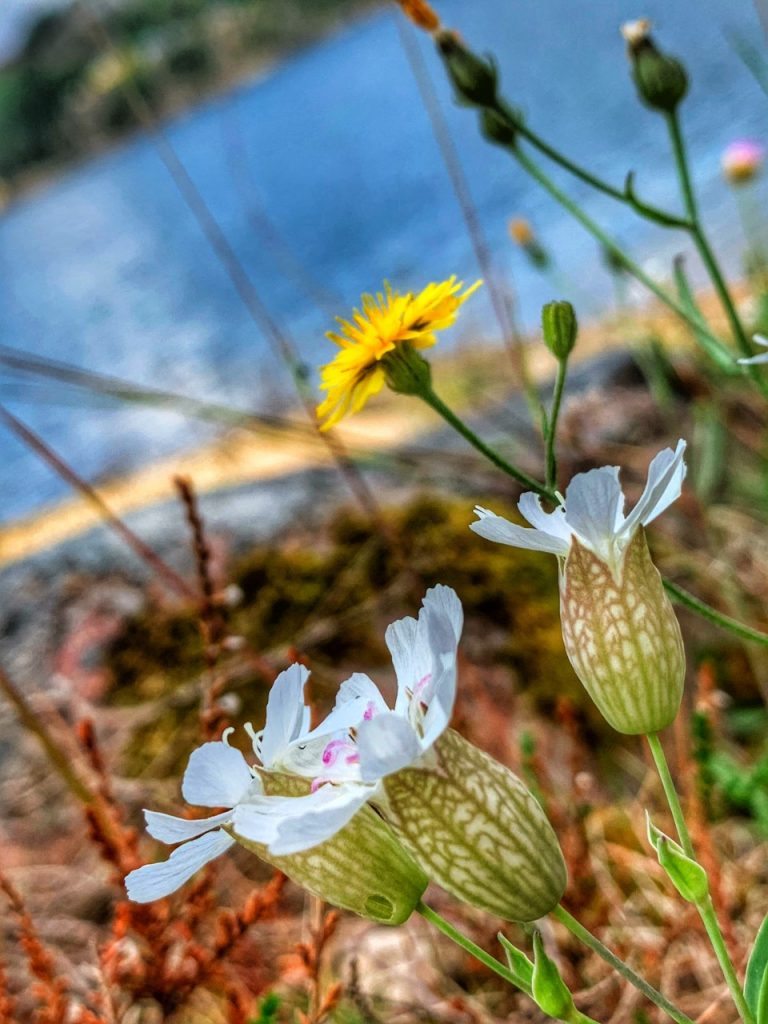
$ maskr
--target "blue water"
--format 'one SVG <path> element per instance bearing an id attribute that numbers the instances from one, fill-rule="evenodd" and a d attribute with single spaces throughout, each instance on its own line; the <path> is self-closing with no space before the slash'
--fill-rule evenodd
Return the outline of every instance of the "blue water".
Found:
<path id="1" fill-rule="evenodd" d="M 171 140 L 267 304 L 311 366 L 333 354 L 324 334 L 330 319 L 293 279 L 249 217 L 249 195 L 258 197 L 285 241 L 344 311 L 385 278 L 407 289 L 455 273 L 469 280 L 479 275 L 473 252 L 396 28 L 396 13 L 386 8 L 294 57 L 271 74 L 174 121 L 167 129 Z M 257 409 L 286 409 L 292 392 L 287 372 L 253 323 L 149 141 L 142 137 L 80 167 L 10 208 L 0 220 L 0 343 L 143 382 Z M 677 205 L 676 189 L 662 120 L 638 105 L 628 74 L 618 24 L 640 14 L 652 17 L 665 47 L 685 58 L 694 79 L 683 117 L 703 206 L 732 269 L 742 244 L 733 201 L 719 175 L 720 152 L 733 137 L 768 134 L 768 101 L 729 45 L 731 32 L 764 44 L 751 0 L 645 0 L 639 10 L 635 0 L 446 0 L 438 5 L 446 24 L 458 27 L 472 44 L 497 55 L 506 94 L 552 142 L 616 183 L 634 166 L 641 195 L 662 205 Z M 427 39 L 420 40 L 499 268 L 518 296 L 521 321 L 534 324 L 541 304 L 557 292 L 573 298 L 584 316 L 613 300 L 595 243 L 520 171 L 507 155 L 481 141 L 471 112 L 455 105 Z M 86 477 L 94 479 L 212 437 L 212 428 L 172 415 L 107 403 L 56 385 L 39 385 L 5 371 L 0 375 L 0 397 Z M 3 436 L 0 469 L 0 519 L 11 519 L 67 493 L 67 488 L 15 439 Z M 652 270 L 666 275 L 671 255 L 685 249 L 684 238 L 638 221 L 628 210 L 574 182 L 569 190 Z M 558 284 L 532 270 L 506 233 L 512 215 L 527 216 L 557 259 Z M 463 336 L 498 337 L 486 294 L 480 292 L 462 315 Z"/>

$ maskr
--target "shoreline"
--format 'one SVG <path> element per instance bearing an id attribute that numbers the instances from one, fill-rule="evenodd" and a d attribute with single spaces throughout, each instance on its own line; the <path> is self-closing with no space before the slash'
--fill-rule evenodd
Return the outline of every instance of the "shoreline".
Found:
<path id="1" fill-rule="evenodd" d="M 206 495 L 249 484 L 275 482 L 297 473 L 333 466 L 327 448 L 307 424 L 307 437 L 298 437 L 295 428 L 282 437 L 271 435 L 267 446 L 260 431 L 231 427 L 218 438 L 185 453 L 171 455 L 94 485 L 96 491 L 117 516 L 144 510 L 177 498 L 173 480 L 177 475 L 190 477 L 198 494 Z M 418 402 L 385 392 L 366 409 L 336 428 L 338 436 L 354 455 L 368 456 L 417 441 L 444 424 L 430 409 Z M 104 522 L 103 518 L 86 497 L 76 494 L 0 526 L 0 570 L 77 537 Z M 432 360 L 439 391 L 460 414 L 482 413 L 482 408 L 468 406 L 460 387 L 468 367 L 487 376 L 488 402 L 522 394 L 514 382 L 514 369 L 507 353 L 499 346 L 486 343 L 470 349 L 457 348 Z M 692 343 L 672 317 L 651 309 L 633 312 L 631 319 L 609 318 L 583 325 L 571 362 L 575 368 L 606 354 L 624 349 L 631 355 L 633 338 L 651 330 L 662 336 L 666 344 L 673 343 L 676 351 L 690 349 Z M 554 359 L 542 344 L 533 341 L 525 346 L 529 373 L 537 387 L 543 387 L 554 374 Z M 498 374 L 499 357 L 506 361 L 510 373 Z M 706 312 L 713 312 L 709 295 L 701 302 Z M 302 425 L 295 409 L 293 422 Z"/>

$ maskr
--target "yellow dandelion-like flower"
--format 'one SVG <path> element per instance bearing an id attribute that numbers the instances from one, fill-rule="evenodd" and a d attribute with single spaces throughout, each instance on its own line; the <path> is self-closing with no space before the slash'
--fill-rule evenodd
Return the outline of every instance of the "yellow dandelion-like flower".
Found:
<path id="1" fill-rule="evenodd" d="M 348 415 L 359 411 L 371 397 L 379 392 L 386 382 L 386 356 L 405 342 L 415 349 L 429 348 L 437 342 L 436 332 L 452 325 L 462 304 L 481 285 L 480 280 L 463 292 L 464 283 L 453 276 L 446 281 L 430 284 L 418 294 L 400 294 L 385 283 L 385 292 L 362 295 L 362 310 L 354 310 L 351 320 L 337 319 L 341 330 L 327 335 L 341 349 L 333 360 L 321 368 L 321 388 L 328 394 L 317 410 L 318 419 L 323 420 L 321 429 L 326 430 Z"/>

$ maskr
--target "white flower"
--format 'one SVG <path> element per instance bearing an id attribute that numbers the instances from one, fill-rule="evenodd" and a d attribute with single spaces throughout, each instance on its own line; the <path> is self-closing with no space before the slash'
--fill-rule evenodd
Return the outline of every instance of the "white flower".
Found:
<path id="1" fill-rule="evenodd" d="M 364 804 L 382 797 L 381 780 L 407 767 L 429 762 L 431 748 L 448 726 L 456 693 L 456 657 L 463 619 L 462 607 L 454 591 L 442 585 L 427 591 L 418 620 L 406 618 L 389 625 L 386 636 L 396 673 L 398 688 L 394 710 L 390 709 L 372 679 L 358 672 L 341 684 L 334 710 L 314 732 L 292 742 L 281 751 L 280 768 L 312 779 L 312 791 L 307 796 L 282 798 L 279 805 L 259 800 L 241 801 L 234 810 L 233 826 L 238 835 L 267 846 L 271 855 L 286 855 L 305 850 L 333 836 Z"/>
<path id="2" fill-rule="evenodd" d="M 521 527 L 480 507 L 475 510 L 479 518 L 470 528 L 485 538 L 518 547 L 553 553 L 559 557 L 560 613 L 564 645 L 574 671 L 607 721 L 624 734 L 650 734 L 667 727 L 675 718 L 683 695 L 685 660 L 679 624 L 649 552 L 643 529 L 679 497 L 686 470 L 683 460 L 686 444 L 680 439 L 674 452 L 666 448 L 652 460 L 645 489 L 633 510 L 626 517 L 618 467 L 605 467 L 576 475 L 567 488 L 564 501 L 552 513 L 545 513 L 536 495 L 523 494 L 518 507 L 533 529 Z"/>
<path id="3" fill-rule="evenodd" d="M 657 454 L 650 464 L 646 486 L 639 500 L 629 515 L 624 516 L 624 496 L 619 483 L 619 466 L 604 467 L 576 475 L 568 486 L 563 503 L 550 514 L 543 510 L 538 496 L 532 493 L 523 493 L 518 505 L 520 512 L 533 528 L 522 527 L 481 507 L 474 509 L 479 519 L 469 527 L 483 538 L 517 547 L 548 552 L 563 558 L 568 556 L 574 537 L 611 568 L 615 575 L 620 573 L 623 555 L 637 529 L 651 522 L 679 497 L 686 471 L 683 459 L 686 443 L 681 439 L 674 450 L 667 448 Z"/>
<path id="4" fill-rule="evenodd" d="M 742 365 L 754 365 L 768 363 L 768 352 L 748 357 L 740 358 L 736 361 Z M 768 349 L 768 338 L 757 334 L 753 336 L 753 341 L 757 344 Z"/>
<path id="5" fill-rule="evenodd" d="M 226 735 L 223 741 L 205 743 L 191 754 L 182 782 L 182 794 L 189 803 L 202 807 L 227 808 L 224 812 L 203 819 L 187 819 L 147 810 L 145 814 L 148 832 L 156 839 L 167 844 L 183 843 L 166 861 L 144 866 L 130 873 L 125 880 L 129 898 L 137 902 L 147 902 L 163 897 L 176 890 L 203 866 L 229 849 L 236 841 L 223 826 L 232 826 L 237 808 L 242 805 L 261 806 L 266 814 L 279 815 L 285 799 L 265 795 L 262 780 L 240 751 L 228 745 Z M 250 729 L 256 753 L 265 769 L 273 771 L 284 770 L 294 756 L 300 756 L 299 747 L 313 742 L 313 734 L 309 729 L 309 708 L 303 705 L 303 691 L 309 672 L 302 665 L 294 664 L 278 675 L 270 692 L 264 730 L 257 734 Z M 336 810 L 329 792 L 313 798 L 313 806 L 322 806 L 331 817 Z M 348 714 L 327 719 L 327 726 L 334 728 L 334 721 L 346 722 Z"/>

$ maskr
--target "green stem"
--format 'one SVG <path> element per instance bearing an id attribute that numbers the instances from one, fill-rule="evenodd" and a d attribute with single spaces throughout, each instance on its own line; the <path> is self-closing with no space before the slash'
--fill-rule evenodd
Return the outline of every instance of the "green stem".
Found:
<path id="1" fill-rule="evenodd" d="M 729 322 L 734 339 L 744 355 L 748 357 L 753 354 L 749 339 L 740 319 L 723 274 L 703 229 L 692 181 L 679 119 L 677 111 L 673 111 L 665 115 L 677 169 L 678 177 L 689 223 L 689 232 L 711 279 Z"/>
<path id="2" fill-rule="evenodd" d="M 546 470 L 545 482 L 548 490 L 554 491 L 556 487 L 557 464 L 555 448 L 557 425 L 562 397 L 567 374 L 567 359 L 559 359 L 554 389 L 552 406 L 548 421 L 545 438 L 546 444 L 545 464 Z"/>
<path id="3" fill-rule="evenodd" d="M 511 970 L 471 940 L 425 903 L 420 901 L 416 909 L 421 915 L 444 935 L 507 982 L 531 996 L 530 987 Z M 574 1016 L 570 1018 L 569 1024 L 598 1024 L 594 1019 L 575 1009 Z M 684 1017 L 679 1024 L 694 1024 Z"/>
<path id="4" fill-rule="evenodd" d="M 645 218 L 667 227 L 687 229 L 691 226 L 687 219 L 642 202 L 627 188 L 621 189 L 617 188 L 581 166 L 550 145 L 510 109 L 503 101 L 499 101 L 496 110 L 517 132 L 547 157 L 577 178 L 599 191 L 622 203 L 629 205 Z"/>
<path id="5" fill-rule="evenodd" d="M 753 1016 L 744 996 L 742 987 L 732 962 L 712 902 L 710 895 L 703 900 L 695 903 L 735 1004 L 744 1024 L 755 1024 Z M 696 860 L 695 851 L 665 753 L 658 734 L 651 734 L 646 737 L 669 805 L 683 850 L 692 860 Z"/>
<path id="6" fill-rule="evenodd" d="M 629 272 L 663 303 L 680 317 L 685 323 L 701 333 L 705 334 L 726 359 L 733 361 L 732 353 L 713 333 L 698 320 L 693 319 L 683 305 L 656 282 L 575 202 L 555 184 L 541 168 L 518 146 L 512 146 L 511 152 L 525 170 L 592 235 L 609 251 L 616 255 Z"/>
<path id="7" fill-rule="evenodd" d="M 419 396 L 451 425 L 454 429 L 498 468 L 534 492 L 556 503 L 558 498 L 552 489 L 506 461 L 497 451 L 489 446 L 462 420 L 454 413 L 432 389 L 429 387 L 418 392 Z"/>
<path id="8" fill-rule="evenodd" d="M 561 904 L 552 911 L 553 916 L 584 944 L 599 956 L 657 1006 L 664 1011 L 678 1024 L 693 1024 L 693 1021 L 617 956 L 565 909 Z"/>
<path id="9" fill-rule="evenodd" d="M 768 634 L 746 625 L 733 618 L 718 611 L 680 586 L 667 579 L 663 579 L 664 587 L 673 599 L 719 627 L 732 633 L 740 638 L 768 646 Z"/>

